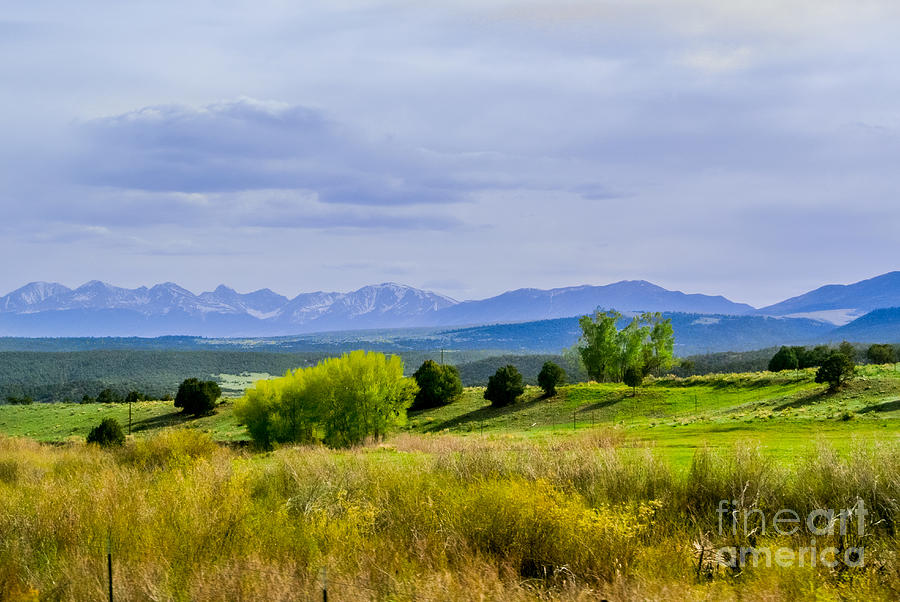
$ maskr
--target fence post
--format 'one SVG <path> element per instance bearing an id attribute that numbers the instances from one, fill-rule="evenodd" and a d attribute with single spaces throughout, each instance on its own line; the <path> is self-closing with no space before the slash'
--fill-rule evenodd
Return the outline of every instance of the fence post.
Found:
<path id="1" fill-rule="evenodd" d="M 109 602 L 113 602 L 114 598 L 113 589 L 113 571 L 112 566 L 111 543 L 111 535 L 108 529 L 107 538 L 107 558 L 108 580 L 108 594 Z"/>
<path id="2" fill-rule="evenodd" d="M 328 602 L 327 583 L 327 567 L 323 567 L 322 572 L 322 592 L 323 602 Z"/>
<path id="3" fill-rule="evenodd" d="M 573 430 L 577 430 L 576 423 L 576 416 L 577 410 L 576 410 L 574 411 L 573 412 Z"/>

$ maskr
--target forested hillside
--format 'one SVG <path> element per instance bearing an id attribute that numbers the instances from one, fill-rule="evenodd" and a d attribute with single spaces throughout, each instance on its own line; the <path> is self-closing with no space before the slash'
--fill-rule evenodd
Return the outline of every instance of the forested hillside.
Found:
<path id="1" fill-rule="evenodd" d="M 309 352 L 281 353 L 238 351 L 99 350 L 68 352 L 0 352 L 0 404 L 9 396 L 18 397 L 28 396 L 37 401 L 80 401 L 83 395 L 96 396 L 103 388 L 110 388 L 122 394 L 135 389 L 155 398 L 174 393 L 181 381 L 188 377 L 215 378 L 222 374 L 265 373 L 278 376 L 291 369 L 312 365 L 335 352 Z M 562 357 L 549 355 L 490 355 L 486 352 L 445 352 L 445 361 L 459 366 L 463 382 L 467 385 L 484 384 L 497 367 L 510 363 L 516 366 L 530 383 L 534 382 L 543 362 L 548 358 L 563 364 Z M 406 374 L 410 374 L 426 359 L 441 360 L 441 351 L 399 352 L 404 361 Z M 576 373 L 567 365 L 567 370 L 576 378 Z"/>

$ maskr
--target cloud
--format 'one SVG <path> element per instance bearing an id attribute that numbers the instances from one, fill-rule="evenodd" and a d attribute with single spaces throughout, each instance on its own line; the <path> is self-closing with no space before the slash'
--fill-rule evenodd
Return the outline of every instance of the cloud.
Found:
<path id="1" fill-rule="evenodd" d="M 84 146 L 69 168 L 70 175 L 81 184 L 118 189 L 186 194 L 230 192 L 263 189 L 294 189 L 312 191 L 321 202 L 360 205 L 399 205 L 460 202 L 464 192 L 432 170 L 416 153 L 383 145 L 375 146 L 359 134 L 329 119 L 322 111 L 300 106 L 244 98 L 195 108 L 177 105 L 147 107 L 125 114 L 91 120 L 81 125 L 79 132 Z"/>
<path id="2" fill-rule="evenodd" d="M 696 70 L 712 74 L 722 74 L 741 70 L 751 65 L 753 56 L 751 49 L 747 47 L 740 47 L 731 49 L 706 49 L 690 51 L 682 55 L 680 62 L 685 65 Z"/>
<path id="3" fill-rule="evenodd" d="M 900 218 L 896 197 L 900 86 L 893 76 L 899 3 L 885 0 L 852 3 L 811 0 L 639 0 L 632 2 L 469 0 L 451 3 L 367 2 L 300 3 L 196 2 L 113 3 L 101 0 L 78 4 L 43 0 L 9 5 L 0 26 L 0 131 L 0 194 L 3 255 L 26 258 L 8 267 L 9 288 L 28 280 L 68 278 L 153 281 L 210 278 L 237 286 L 348 289 L 383 278 L 399 258 L 410 261 L 410 283 L 436 281 L 474 297 L 524 285 L 551 286 L 642 277 L 675 287 L 727 293 L 760 305 L 777 300 L 779 287 L 794 286 L 797 271 L 821 282 L 835 269 L 848 281 L 859 264 L 886 271 L 897 250 L 889 231 Z M 316 262 L 326 249 L 330 266 L 369 262 L 370 269 L 343 270 Z M 304 270 L 284 273 L 284 256 L 305 257 Z M 840 238 L 842 224 L 855 232 Z"/>

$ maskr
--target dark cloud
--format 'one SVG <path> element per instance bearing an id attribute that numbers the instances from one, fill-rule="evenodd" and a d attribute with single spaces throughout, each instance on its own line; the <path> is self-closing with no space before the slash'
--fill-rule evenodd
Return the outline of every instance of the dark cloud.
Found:
<path id="1" fill-rule="evenodd" d="M 459 185 L 439 176 L 413 152 L 370 143 L 360 135 L 326 117 L 323 112 L 299 106 L 243 99 L 195 108 L 174 105 L 143 108 L 131 113 L 89 121 L 79 128 L 85 145 L 70 167 L 71 176 L 82 184 L 127 190 L 186 193 L 215 193 L 265 189 L 294 189 L 314 192 L 321 202 L 361 205 L 399 205 L 460 202 L 464 192 Z"/>

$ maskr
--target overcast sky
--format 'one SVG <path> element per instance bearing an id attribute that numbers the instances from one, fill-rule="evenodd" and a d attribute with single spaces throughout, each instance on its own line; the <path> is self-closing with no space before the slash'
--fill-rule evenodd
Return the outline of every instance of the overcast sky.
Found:
<path id="1" fill-rule="evenodd" d="M 0 204 L 1 294 L 36 279 L 74 286 L 94 278 L 129 287 L 171 280 L 199 293 L 223 282 L 244 292 L 265 286 L 288 296 L 311 290 L 351 290 L 370 283 L 397 281 L 464 299 L 485 297 L 513 288 L 605 283 L 642 278 L 672 289 L 719 294 L 760 307 L 826 283 L 847 283 L 900 268 L 900 4 L 894 0 L 697 0 L 373 2 L 307 2 L 34 0 L 4 3 L 0 20 Z"/>

